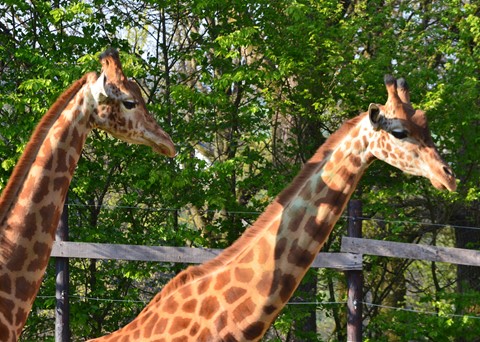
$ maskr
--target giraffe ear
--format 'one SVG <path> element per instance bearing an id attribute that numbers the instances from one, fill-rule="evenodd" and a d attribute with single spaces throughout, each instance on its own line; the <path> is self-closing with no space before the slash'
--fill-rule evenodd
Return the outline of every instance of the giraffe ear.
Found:
<path id="1" fill-rule="evenodd" d="M 108 97 L 105 88 L 106 78 L 104 73 L 102 72 L 101 74 L 91 87 L 91 91 L 94 98 L 97 103 L 99 103 L 106 99 Z"/>
<path id="2" fill-rule="evenodd" d="M 368 112 L 369 118 L 373 128 L 376 131 L 382 128 L 382 124 L 384 120 L 384 116 L 381 112 L 379 105 L 372 103 L 369 105 Z"/>

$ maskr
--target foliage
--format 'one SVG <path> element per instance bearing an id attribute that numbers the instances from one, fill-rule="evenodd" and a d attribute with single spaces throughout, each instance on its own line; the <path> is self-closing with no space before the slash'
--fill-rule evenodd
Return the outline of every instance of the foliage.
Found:
<path id="1" fill-rule="evenodd" d="M 382 79 L 385 73 L 406 76 L 412 90 L 412 103 L 427 111 L 435 141 L 461 181 L 456 195 L 436 192 L 425 179 L 406 177 L 388 166 L 376 162 L 364 177 L 355 196 L 363 200 L 364 216 L 374 219 L 364 223 L 364 236 L 380 239 L 479 248 L 479 232 L 465 229 L 439 229 L 435 223 L 479 227 L 479 174 L 477 149 L 479 120 L 480 10 L 478 3 L 452 0 L 409 2 L 395 0 L 381 1 L 279 0 L 235 1 L 197 0 L 193 1 L 109 0 L 27 2 L 10 0 L 0 3 L 0 190 L 6 182 L 36 123 L 65 88 L 85 72 L 99 70 L 97 57 L 108 45 L 119 48 L 126 73 L 141 85 L 151 113 L 176 141 L 179 152 L 174 160 L 161 159 L 145 147 L 122 144 L 97 131 L 89 137 L 69 192 L 70 239 L 76 241 L 224 248 L 233 242 L 298 171 L 303 164 L 343 120 L 365 110 L 370 102 L 384 103 L 386 97 Z M 366 259 L 365 300 L 378 305 L 423 307 L 438 311 L 439 315 L 419 316 L 411 312 L 380 310 L 374 307 L 365 310 L 365 335 L 377 340 L 387 328 L 391 339 L 440 340 L 434 334 L 468 339 L 475 323 L 466 316 L 477 314 L 479 271 L 373 258 Z M 137 314 L 145 302 L 185 265 L 158 265 L 146 263 L 123 263 L 72 260 L 70 264 L 72 305 L 71 324 L 73 340 L 97 336 L 120 327 Z M 24 333 L 24 340 L 53 339 L 53 271 L 50 267 Z M 341 302 L 345 295 L 343 277 L 336 272 L 319 271 L 315 301 Z M 317 306 L 317 316 L 331 318 L 329 327 L 321 324 L 318 340 L 342 340 L 346 324 L 345 312 L 336 306 Z M 287 308 L 275 323 L 276 339 L 294 341 L 303 307 Z M 345 232 L 345 221 L 340 221 L 323 250 L 338 251 L 339 239 Z M 416 330 L 409 329 L 409 320 L 419 324 Z M 453 319 L 441 312 L 462 315 Z M 435 303 L 445 303 L 450 311 L 440 307 Z M 107 299 L 93 302 L 84 297 Z"/>
<path id="2" fill-rule="evenodd" d="M 390 341 L 394 340 L 435 341 L 453 341 L 460 337 L 465 341 L 473 341 L 479 336 L 480 332 L 478 322 L 478 317 L 473 317 L 467 314 L 459 314 L 457 309 L 452 303 L 465 307 L 471 307 L 476 305 L 478 300 L 478 293 L 469 292 L 471 293 L 456 294 L 441 292 L 436 294 L 435 298 L 427 296 L 423 296 L 420 302 L 415 304 L 416 310 L 412 310 L 407 308 L 398 310 L 390 308 L 384 309 L 370 322 L 370 332 L 375 338 L 365 338 L 366 341 Z"/>

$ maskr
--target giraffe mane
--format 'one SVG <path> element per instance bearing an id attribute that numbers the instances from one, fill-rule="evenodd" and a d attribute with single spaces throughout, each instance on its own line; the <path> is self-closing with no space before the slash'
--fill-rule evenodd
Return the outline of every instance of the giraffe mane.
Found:
<path id="1" fill-rule="evenodd" d="M 192 281 L 194 281 L 212 272 L 225 265 L 240 252 L 250 245 L 253 239 L 263 230 L 264 226 L 270 222 L 271 218 L 279 214 L 283 208 L 296 193 L 300 187 L 312 174 L 318 170 L 330 156 L 332 150 L 342 139 L 367 113 L 363 113 L 347 121 L 323 143 L 313 156 L 309 159 L 300 172 L 294 179 L 287 188 L 282 191 L 260 216 L 245 232 L 242 236 L 229 247 L 216 257 L 203 264 L 189 267 L 180 273 L 168 283 L 164 287 L 160 293 L 158 293 L 153 301 L 158 301 L 174 292 L 182 286 Z"/>
<path id="2" fill-rule="evenodd" d="M 97 73 L 87 73 L 80 79 L 75 82 L 66 90 L 62 93 L 50 108 L 37 125 L 24 151 L 20 157 L 0 197 L 0 224 L 4 221 L 6 216 L 18 194 L 27 174 L 39 151 L 41 145 L 46 137 L 49 130 L 71 100 L 87 81 L 87 78 Z"/>

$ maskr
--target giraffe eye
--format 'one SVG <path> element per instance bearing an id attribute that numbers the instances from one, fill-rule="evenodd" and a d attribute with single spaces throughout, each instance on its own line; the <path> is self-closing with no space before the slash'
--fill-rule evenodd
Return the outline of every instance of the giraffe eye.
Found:
<path id="1" fill-rule="evenodd" d="M 401 140 L 407 138 L 408 136 L 408 132 L 405 130 L 394 130 L 390 132 L 394 137 Z"/>
<path id="2" fill-rule="evenodd" d="M 130 110 L 131 109 L 135 108 L 137 104 L 137 102 L 135 101 L 122 101 L 123 104 L 125 108 Z"/>

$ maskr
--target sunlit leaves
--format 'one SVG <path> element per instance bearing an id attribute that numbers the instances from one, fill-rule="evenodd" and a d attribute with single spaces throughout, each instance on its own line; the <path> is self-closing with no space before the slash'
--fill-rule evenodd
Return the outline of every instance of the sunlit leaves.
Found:
<path id="1" fill-rule="evenodd" d="M 53 9 L 50 12 L 53 18 L 53 23 L 58 23 L 62 21 L 70 21 L 74 18 L 78 18 L 84 20 L 88 20 L 88 17 L 92 14 L 92 10 L 91 6 L 86 3 L 82 1 L 80 2 L 74 2 L 69 4 L 65 7 L 61 7 Z M 84 14 L 83 18 L 79 16 Z"/>

